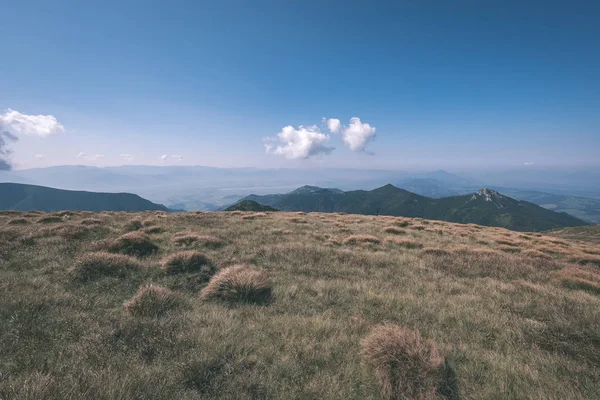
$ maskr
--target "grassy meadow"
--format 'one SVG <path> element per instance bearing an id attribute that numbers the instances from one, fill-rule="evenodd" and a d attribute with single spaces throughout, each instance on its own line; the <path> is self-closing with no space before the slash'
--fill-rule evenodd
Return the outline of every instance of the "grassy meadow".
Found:
<path id="1" fill-rule="evenodd" d="M 108 213 L 66 212 L 49 214 L 0 211 L 0 399 L 404 399 L 600 399 L 600 246 L 573 229 L 548 235 L 400 217 L 274 212 Z"/>

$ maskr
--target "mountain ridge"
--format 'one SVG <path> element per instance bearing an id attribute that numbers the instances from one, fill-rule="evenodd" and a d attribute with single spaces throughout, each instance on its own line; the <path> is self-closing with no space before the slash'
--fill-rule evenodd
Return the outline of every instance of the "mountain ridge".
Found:
<path id="1" fill-rule="evenodd" d="M 154 203 L 135 194 L 127 193 L 114 193 L 66 190 L 43 186 L 14 183 L 0 183 L 0 209 L 8 210 L 27 211 L 36 210 L 50 212 L 64 210 L 97 211 L 170 211 L 164 205 Z"/>
<path id="2" fill-rule="evenodd" d="M 387 215 L 422 218 L 462 223 L 473 223 L 482 225 L 502 227 L 522 231 L 540 231 L 568 226 L 584 226 L 586 222 L 565 213 L 557 213 L 529 202 L 516 200 L 491 189 L 483 188 L 475 192 L 464 195 L 436 198 L 422 196 L 390 184 L 368 191 L 364 190 L 344 191 L 311 187 L 310 191 L 292 191 L 288 193 L 261 196 L 252 194 L 241 200 L 249 200 L 284 211 L 325 212 L 342 212 L 371 215 Z"/>

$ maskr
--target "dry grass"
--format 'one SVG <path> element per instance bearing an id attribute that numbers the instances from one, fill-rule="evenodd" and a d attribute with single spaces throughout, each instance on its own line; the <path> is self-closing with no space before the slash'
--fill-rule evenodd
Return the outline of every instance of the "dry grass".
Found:
<path id="1" fill-rule="evenodd" d="M 142 232 L 136 231 L 124 234 L 113 240 L 109 240 L 106 244 L 108 251 L 141 257 L 148 256 L 158 251 L 158 247 L 152 241 L 149 236 Z"/>
<path id="2" fill-rule="evenodd" d="M 202 292 L 201 297 L 204 300 L 215 300 L 227 302 L 259 303 L 268 303 L 272 298 L 272 289 L 271 282 L 267 275 L 264 271 L 244 265 L 236 265 L 224 269 L 213 276 L 208 285 Z"/>
<path id="3" fill-rule="evenodd" d="M 257 218 L 265 217 L 268 215 L 264 212 L 256 212 L 254 213 L 248 214 L 241 216 L 242 220 L 253 220 Z"/>
<path id="4" fill-rule="evenodd" d="M 10 219 L 7 223 L 9 225 L 20 225 L 29 224 L 30 222 L 30 221 L 24 218 L 12 218 L 14 219 Z"/>
<path id="5" fill-rule="evenodd" d="M 222 246 L 226 243 L 223 240 L 217 237 L 209 235 L 200 235 L 193 233 L 181 233 L 174 236 L 173 241 L 176 245 L 188 246 L 196 244 L 211 248 L 217 248 Z"/>
<path id="6" fill-rule="evenodd" d="M 203 275 L 206 282 L 214 274 L 215 269 L 209 258 L 204 253 L 197 251 L 183 251 L 172 254 L 161 262 L 163 271 L 169 274 L 192 273 L 197 273 Z"/>
<path id="7" fill-rule="evenodd" d="M 64 222 L 62 221 L 64 221 L 62 217 L 53 215 L 50 215 L 39 218 L 36 222 L 38 223 L 45 224 Z"/>
<path id="8" fill-rule="evenodd" d="M 2 399 L 142 398 L 147 399 L 321 399 L 380 400 L 381 386 L 361 357 L 361 343 L 372 327 L 390 323 L 407 327 L 434 341 L 447 361 L 440 375 L 442 388 L 455 381 L 463 399 L 597 399 L 600 388 L 598 343 L 600 339 L 600 296 L 598 288 L 598 245 L 584 240 L 589 233 L 568 232 L 578 240 L 490 228 L 405 218 L 310 213 L 302 216 L 281 212 L 242 222 L 238 213 L 64 213 L 60 223 L 9 225 L 8 220 L 20 217 L 32 222 L 51 213 L 0 213 L 0 395 Z M 249 265 L 269 276 L 272 299 L 266 307 L 238 300 L 205 301 L 209 281 L 219 266 Z M 165 273 L 168 258 L 178 259 L 183 249 L 173 240 L 181 231 L 224 239 L 226 246 L 203 249 L 211 261 L 200 267 L 186 268 L 187 258 L 172 267 L 185 273 Z M 140 228 L 135 235 L 156 227 L 150 242 L 161 249 L 142 258 L 92 250 L 105 249 L 120 238 L 128 221 L 155 220 L 155 225 Z M 182 300 L 181 305 L 164 312 L 154 294 L 148 294 L 148 311 L 130 311 L 123 306 L 150 282 Z M 343 240 L 354 236 L 387 239 L 386 244 L 344 245 Z M 500 251 L 498 240 L 510 242 L 519 253 Z M 409 239 L 418 245 L 410 250 L 389 240 Z M 405 229 L 408 235 L 398 236 L 383 232 L 389 226 Z M 103 220 L 102 226 L 81 224 L 87 218 Z M 291 218 L 300 218 L 308 222 L 297 224 Z"/>
<path id="9" fill-rule="evenodd" d="M 356 245 L 357 244 L 377 244 L 381 243 L 381 239 L 375 236 L 371 235 L 366 235 L 363 234 L 359 235 L 352 235 L 348 237 L 346 237 L 343 241 L 344 244 Z"/>
<path id="10" fill-rule="evenodd" d="M 435 343 L 422 338 L 419 332 L 400 326 L 387 324 L 374 327 L 361 343 L 363 359 L 373 368 L 381 389 L 382 397 L 386 399 L 403 400 L 421 399 L 426 400 L 438 398 L 438 388 L 441 384 L 443 359 Z"/>
<path id="11" fill-rule="evenodd" d="M 101 219 L 97 218 L 86 218 L 80 221 L 80 224 L 88 226 L 99 225 L 101 225 L 105 222 Z"/>
<path id="12" fill-rule="evenodd" d="M 78 281 L 85 282 L 95 280 L 105 276 L 120 277 L 124 277 L 132 271 L 141 268 L 141 264 L 133 258 L 123 255 L 99 252 L 85 254 L 79 257 L 69 271 L 72 278 Z"/>
<path id="13" fill-rule="evenodd" d="M 178 294 L 170 290 L 160 286 L 152 284 L 147 284 L 140 287 L 136 295 L 132 298 L 124 303 L 124 308 L 134 316 L 149 317 L 158 317 L 184 306 L 184 299 Z"/>
<path id="14" fill-rule="evenodd" d="M 409 249 L 416 249 L 423 248 L 423 244 L 415 240 L 411 239 L 403 239 L 397 238 L 391 237 L 393 238 L 388 238 L 386 239 L 386 243 L 387 243 Z"/>
<path id="15" fill-rule="evenodd" d="M 383 228 L 384 232 L 397 235 L 404 235 L 408 233 L 404 230 L 393 226 L 388 226 Z"/>

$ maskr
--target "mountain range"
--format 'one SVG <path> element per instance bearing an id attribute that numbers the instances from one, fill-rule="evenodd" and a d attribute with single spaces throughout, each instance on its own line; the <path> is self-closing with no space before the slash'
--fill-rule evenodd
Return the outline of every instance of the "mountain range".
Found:
<path id="1" fill-rule="evenodd" d="M 156 204 L 137 195 L 128 193 L 99 193 L 95 192 L 63 190 L 40 186 L 10 183 L 0 183 L 0 209 L 7 210 L 27 211 L 36 210 L 47 212 L 65 210 L 106 211 L 124 211 L 133 212 L 155 210 L 168 212 L 168 208 L 160 204 Z"/>
<path id="2" fill-rule="evenodd" d="M 419 195 L 389 184 L 370 191 L 361 190 L 347 191 L 336 189 L 327 189 L 311 186 L 305 186 L 285 194 L 261 195 L 251 195 L 243 198 L 284 211 L 325 212 L 342 212 L 358 214 L 415 217 L 461 223 L 471 223 L 490 226 L 496 226 L 521 231 L 541 231 L 559 227 L 588 225 L 586 222 L 565 213 L 555 212 L 526 201 L 515 200 L 490 189 L 481 189 L 476 192 L 464 195 L 446 197 L 438 199 Z"/>

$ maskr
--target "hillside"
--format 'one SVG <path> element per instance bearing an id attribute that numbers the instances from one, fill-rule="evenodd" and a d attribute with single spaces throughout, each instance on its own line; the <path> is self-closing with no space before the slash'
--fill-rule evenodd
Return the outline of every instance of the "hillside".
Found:
<path id="1" fill-rule="evenodd" d="M 535 233 L 521 233 L 499 228 L 400 217 L 281 212 L 103 213 L 78 212 L 47 214 L 2 211 L 0 215 L 0 359 L 2 367 L 1 399 L 117 399 L 328 399 L 373 400 L 382 398 L 382 378 L 408 370 L 385 360 L 410 354 L 411 386 L 436 399 L 595 399 L 600 391 L 600 352 L 600 252 L 597 246 Z"/>
<path id="2" fill-rule="evenodd" d="M 165 206 L 153 203 L 137 195 L 126 193 L 104 193 L 63 190 L 40 186 L 11 183 L 0 183 L 0 210 L 15 210 L 24 211 L 37 210 L 47 212 L 63 210 L 108 211 L 168 211 Z"/>
<path id="3" fill-rule="evenodd" d="M 262 205 L 254 201 L 250 200 L 244 200 L 235 204 L 224 209 L 224 211 L 257 211 L 268 212 L 279 211 L 272 207 Z"/>
<path id="4" fill-rule="evenodd" d="M 503 227 L 514 230 L 525 231 L 541 231 L 559 227 L 587 225 L 584 221 L 563 213 L 557 213 L 531 203 L 510 198 L 492 190 L 484 189 L 472 194 L 435 199 L 419 195 L 391 185 L 387 185 L 371 191 L 358 190 L 345 192 L 338 190 L 313 188 L 309 190 L 301 188 L 286 194 L 269 195 L 263 196 L 251 195 L 244 198 L 285 211 L 324 212 L 343 212 L 355 214 L 417 217 L 463 223 L 474 223 L 482 225 Z"/>

